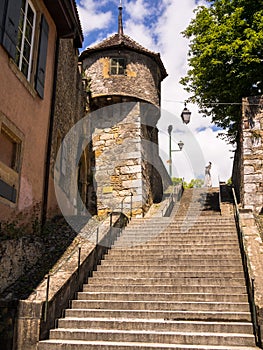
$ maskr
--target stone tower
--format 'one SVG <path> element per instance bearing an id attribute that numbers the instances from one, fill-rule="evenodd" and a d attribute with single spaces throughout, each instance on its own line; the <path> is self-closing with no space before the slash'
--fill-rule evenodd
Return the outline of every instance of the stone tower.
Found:
<path id="1" fill-rule="evenodd" d="M 166 71 L 159 54 L 148 50 L 123 33 L 122 16 L 122 6 L 119 5 L 118 32 L 96 45 L 86 49 L 80 56 L 85 77 L 90 83 L 90 97 L 92 143 L 95 164 L 93 175 L 94 186 L 96 190 L 98 214 L 102 214 L 118 206 L 123 199 L 126 207 L 132 192 L 133 210 L 133 215 L 143 215 L 152 203 L 161 200 L 164 186 L 166 187 L 170 180 L 163 164 L 160 159 L 158 151 L 158 132 L 156 125 L 160 116 L 160 90 L 161 82 L 167 75 Z"/>

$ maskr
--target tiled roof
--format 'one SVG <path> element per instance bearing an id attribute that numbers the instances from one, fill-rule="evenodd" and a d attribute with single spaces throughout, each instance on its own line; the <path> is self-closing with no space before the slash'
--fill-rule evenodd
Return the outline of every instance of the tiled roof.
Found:
<path id="1" fill-rule="evenodd" d="M 80 58 L 81 61 L 90 54 L 97 51 L 102 51 L 104 50 L 118 48 L 118 47 L 125 48 L 144 54 L 151 57 L 153 59 L 154 59 L 160 68 L 162 73 L 162 79 L 164 79 L 167 75 L 166 69 L 165 68 L 160 57 L 160 54 L 152 51 L 148 50 L 138 43 L 126 35 L 114 34 L 101 42 L 93 46 L 87 48 L 81 53 Z"/>

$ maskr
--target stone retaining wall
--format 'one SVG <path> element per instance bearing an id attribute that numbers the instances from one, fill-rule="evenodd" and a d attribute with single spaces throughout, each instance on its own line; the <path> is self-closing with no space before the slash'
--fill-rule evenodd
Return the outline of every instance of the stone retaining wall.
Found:
<path id="1" fill-rule="evenodd" d="M 262 259 L 263 253 L 263 244 L 252 212 L 240 212 L 241 220 L 244 237 L 244 244 L 248 259 L 249 263 L 249 272 L 250 278 L 254 280 L 254 298 L 257 312 L 258 320 L 259 325 L 261 329 L 261 337 L 263 340 L 263 292 L 262 288 L 263 284 L 263 263 Z"/>
<path id="2" fill-rule="evenodd" d="M 260 212 L 263 207 L 263 132 L 263 96 L 259 97 L 250 97 L 243 99 L 243 126 L 242 130 L 243 136 L 241 175 L 242 179 L 241 198 L 242 205 L 246 209 L 251 209 Z"/>
<path id="3" fill-rule="evenodd" d="M 35 265 L 39 258 L 41 257 L 43 249 L 43 241 L 39 238 L 32 236 L 24 237 L 18 239 L 8 240 L 0 242 L 0 293 L 2 293 L 9 285 L 15 281 L 21 276 L 31 269 L 31 267 Z"/>

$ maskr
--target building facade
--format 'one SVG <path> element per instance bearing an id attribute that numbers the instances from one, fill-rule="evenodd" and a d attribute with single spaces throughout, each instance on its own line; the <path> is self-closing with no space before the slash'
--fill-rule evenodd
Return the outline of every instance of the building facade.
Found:
<path id="1" fill-rule="evenodd" d="M 42 0 L 2 0 L 0 4 L 0 62 L 1 66 L 0 77 L 0 198 L 0 218 L 2 222 L 15 220 L 20 222 L 28 222 L 34 215 L 41 220 L 43 212 L 47 212 L 48 204 L 48 186 L 49 160 L 52 138 L 50 131 L 55 118 L 56 69 L 58 65 L 59 45 L 60 39 L 66 38 L 71 40 L 72 49 L 78 57 L 77 47 L 81 47 L 83 39 L 75 2 L 71 0 L 60 1 Z M 65 117 L 60 115 L 59 119 Z"/>

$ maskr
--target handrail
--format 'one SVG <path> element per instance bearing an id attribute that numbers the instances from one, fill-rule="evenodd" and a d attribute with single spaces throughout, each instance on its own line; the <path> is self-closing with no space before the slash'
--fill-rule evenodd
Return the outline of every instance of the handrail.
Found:
<path id="1" fill-rule="evenodd" d="M 222 215 L 221 206 L 221 199 L 222 201 L 221 194 L 220 179 L 219 175 L 218 177 L 219 187 L 219 200 L 218 198 L 219 202 L 219 207 L 220 215 Z"/>
<path id="2" fill-rule="evenodd" d="M 132 199 L 133 193 L 131 192 L 129 196 L 124 197 L 121 202 L 117 205 L 107 213 L 107 217 L 101 221 L 97 227 L 93 230 L 89 238 L 96 237 L 96 246 L 106 237 L 108 233 L 112 234 L 112 215 L 118 212 L 121 216 L 125 215 L 129 221 L 129 215 L 131 221 L 132 213 L 132 206 L 133 204 Z M 46 294 L 44 310 L 44 322 L 48 321 L 47 320 L 48 308 L 48 303 L 50 283 L 50 277 L 56 274 L 67 261 L 78 251 L 78 263 L 77 267 L 79 272 L 81 261 L 81 245 L 77 245 L 72 251 L 67 258 L 60 263 L 55 270 L 51 271 L 46 275 L 47 281 L 46 290 Z M 109 229 L 105 233 L 99 240 L 99 229 L 110 217 L 109 224 Z M 126 210 L 130 213 L 127 215 L 125 214 L 124 209 L 124 200 L 129 197 L 129 208 Z M 107 239 L 107 243 L 109 248 L 110 248 L 113 242 L 111 237 L 109 237 L 110 240 Z M 120 226 L 120 233 L 122 229 Z"/>
<path id="3" fill-rule="evenodd" d="M 240 248 L 246 283 L 248 295 L 251 314 L 253 326 L 254 336 L 255 336 L 256 344 L 258 347 L 262 348 L 262 343 L 260 326 L 258 322 L 258 318 L 257 311 L 254 298 L 254 279 L 251 279 L 249 273 L 248 259 L 246 251 L 244 245 L 244 235 L 241 224 L 240 219 L 240 215 L 238 207 L 237 199 L 236 197 L 235 190 L 232 186 L 232 191 L 234 202 L 235 213 L 235 217 L 238 234 Z"/>
<path id="4" fill-rule="evenodd" d="M 184 189 L 183 186 L 183 181 L 182 183 L 174 185 L 173 188 L 173 189 L 170 194 L 168 200 L 168 202 L 162 210 L 162 216 L 165 216 L 166 214 L 169 210 L 171 206 L 173 207 L 175 202 L 178 202 L 180 199 L 182 195 Z M 175 199 L 176 196 L 176 201 Z"/>

